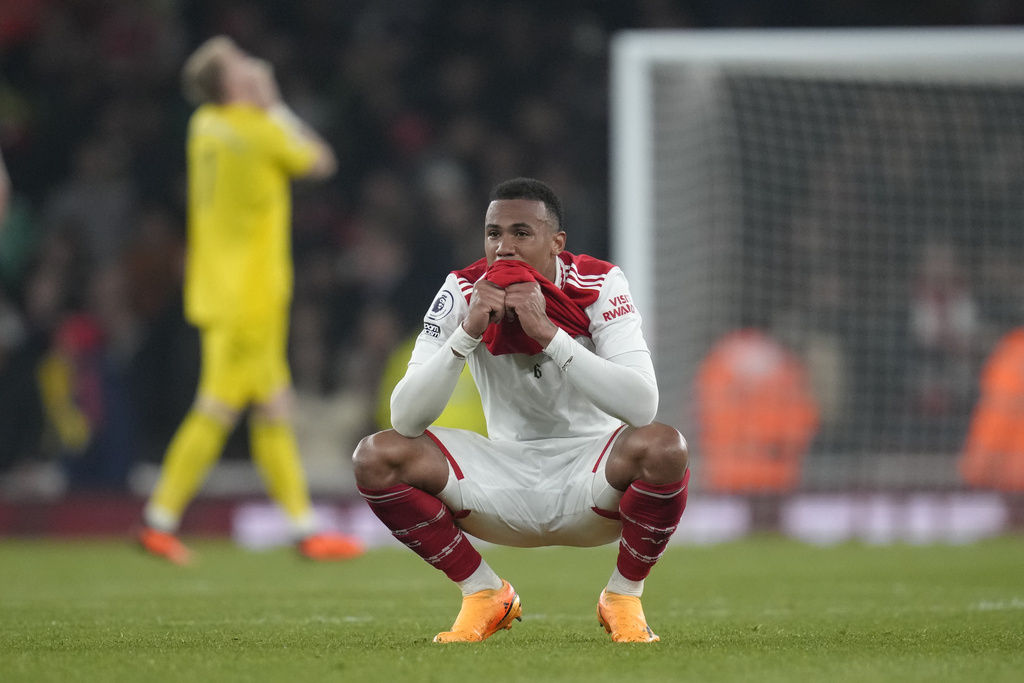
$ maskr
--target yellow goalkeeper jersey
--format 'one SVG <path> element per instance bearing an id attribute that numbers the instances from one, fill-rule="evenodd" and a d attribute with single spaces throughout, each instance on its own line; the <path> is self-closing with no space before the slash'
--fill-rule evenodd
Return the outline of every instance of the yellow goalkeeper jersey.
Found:
<path id="1" fill-rule="evenodd" d="M 188 184 L 188 237 L 185 283 L 185 304 L 187 319 L 200 326 L 216 323 L 241 324 L 264 321 L 279 314 L 291 301 L 293 274 L 290 231 L 291 213 L 290 179 L 307 173 L 316 160 L 316 148 L 271 118 L 265 111 L 250 105 L 204 105 L 197 109 L 189 122 L 187 144 Z"/>

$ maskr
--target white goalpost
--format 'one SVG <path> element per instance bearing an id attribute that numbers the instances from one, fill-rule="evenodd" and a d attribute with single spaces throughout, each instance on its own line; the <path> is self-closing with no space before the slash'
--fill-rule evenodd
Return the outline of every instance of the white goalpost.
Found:
<path id="1" fill-rule="evenodd" d="M 734 331 L 759 329 L 795 356 L 807 370 L 820 414 L 800 481 L 803 489 L 950 489 L 960 487 L 956 464 L 976 401 L 982 365 L 1001 336 L 1024 322 L 1024 29 L 626 31 L 614 37 L 611 68 L 611 258 L 627 273 L 654 355 L 662 397 L 658 419 L 679 426 L 691 441 L 698 467 L 701 455 L 695 383 L 701 367 L 718 342 Z"/>

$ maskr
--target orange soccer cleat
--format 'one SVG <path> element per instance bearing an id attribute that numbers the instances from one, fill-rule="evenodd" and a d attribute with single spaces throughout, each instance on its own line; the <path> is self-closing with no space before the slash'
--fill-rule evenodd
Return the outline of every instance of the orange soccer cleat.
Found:
<path id="1" fill-rule="evenodd" d="M 597 608 L 597 614 L 600 625 L 611 635 L 614 642 L 652 642 L 659 641 L 660 637 L 652 632 L 646 621 L 640 599 L 636 597 L 612 593 L 606 590 L 601 593 Z"/>
<path id="2" fill-rule="evenodd" d="M 510 629 L 513 619 L 521 621 L 522 608 L 520 598 L 510 584 L 503 580 L 501 588 L 479 591 L 463 598 L 462 606 L 451 631 L 439 633 L 434 637 L 434 642 L 441 643 L 466 642 L 481 642 L 500 630 Z"/>
<path id="3" fill-rule="evenodd" d="M 365 553 L 366 549 L 364 543 L 356 537 L 332 532 L 324 532 L 310 535 L 300 541 L 297 545 L 297 550 L 302 556 L 315 561 L 332 561 L 352 559 Z"/>
<path id="4" fill-rule="evenodd" d="M 192 556 L 189 550 L 176 535 L 146 526 L 141 526 L 136 533 L 136 541 L 142 549 L 152 555 L 166 560 L 174 564 L 183 566 L 191 563 Z"/>

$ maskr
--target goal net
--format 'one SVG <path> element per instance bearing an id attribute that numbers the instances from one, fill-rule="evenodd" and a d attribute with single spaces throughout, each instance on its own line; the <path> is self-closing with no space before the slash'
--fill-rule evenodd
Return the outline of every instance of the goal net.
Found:
<path id="1" fill-rule="evenodd" d="M 627 274 L 652 347 L 662 395 L 659 420 L 676 425 L 688 436 L 696 470 L 725 442 L 758 456 L 799 461 L 798 482 L 775 481 L 767 470 L 761 475 L 769 488 L 955 488 L 962 485 L 957 466 L 978 397 L 981 370 L 1000 338 L 1024 322 L 1024 31 L 1016 29 L 892 30 L 838 31 L 633 31 L 615 37 L 612 67 L 612 257 Z M 750 388 L 742 383 L 775 373 L 772 382 Z"/>

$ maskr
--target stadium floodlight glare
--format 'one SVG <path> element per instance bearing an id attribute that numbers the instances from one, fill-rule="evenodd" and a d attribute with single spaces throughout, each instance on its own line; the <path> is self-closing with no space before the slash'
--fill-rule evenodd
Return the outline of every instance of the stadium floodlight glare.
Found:
<path id="1" fill-rule="evenodd" d="M 963 440 L 982 362 L 999 334 L 1024 321 L 1024 308 L 999 304 L 1024 278 L 1018 268 L 1015 283 L 1005 261 L 1024 263 L 1024 30 L 1017 28 L 932 29 L 628 31 L 616 35 L 612 47 L 611 112 L 611 252 L 628 276 L 652 346 L 662 394 L 659 419 L 678 425 L 694 438 L 693 382 L 700 363 L 716 340 L 733 329 L 754 325 L 768 331 L 807 361 L 822 405 L 823 423 L 815 449 L 870 457 L 882 454 L 955 455 Z M 952 324 L 969 349 L 929 347 L 927 311 L 915 311 L 923 270 L 946 263 L 948 279 L 961 278 L 968 300 Z M 879 470 L 846 458 L 847 477 L 868 477 Z"/>

